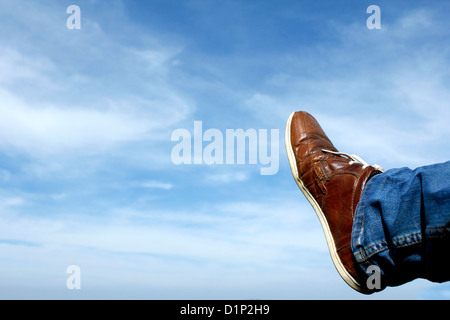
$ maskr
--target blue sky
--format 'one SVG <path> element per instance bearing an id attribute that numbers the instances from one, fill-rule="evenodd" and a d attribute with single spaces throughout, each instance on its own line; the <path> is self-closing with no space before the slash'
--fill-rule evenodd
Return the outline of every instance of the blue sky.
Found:
<path id="1" fill-rule="evenodd" d="M 332 264 L 318 219 L 292 179 L 284 148 L 284 125 L 291 112 L 302 109 L 314 114 L 339 150 L 362 156 L 367 162 L 380 164 L 387 169 L 402 166 L 414 167 L 449 160 L 450 116 L 448 83 L 450 79 L 448 1 L 432 1 L 189 1 L 44 1 L 2 0 L 0 10 L 0 298 L 177 299 L 386 299 L 449 298 L 450 287 L 420 280 L 367 297 L 356 293 L 341 280 Z M 191 131 L 197 119 L 205 129 L 280 129 L 279 170 L 275 176 L 260 176 L 260 165 L 173 165 L 171 133 L 180 127 Z M 381 7 L 382 30 L 368 30 L 366 8 L 373 3 Z M 82 289 L 73 291 L 66 289 L 67 266 L 80 265 Z M 81 8 L 81 31 L 66 28 L 67 6 L 74 4 Z"/>

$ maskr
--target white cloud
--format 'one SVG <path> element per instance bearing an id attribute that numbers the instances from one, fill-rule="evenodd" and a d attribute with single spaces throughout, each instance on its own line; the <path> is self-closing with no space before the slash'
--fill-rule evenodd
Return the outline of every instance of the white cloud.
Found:
<path id="1" fill-rule="evenodd" d="M 4 90 L 0 90 L 0 112 L 2 116 L 0 120 L 0 143 L 4 146 L 12 146 L 31 152 L 63 152 L 73 149 L 85 149 L 89 153 L 96 152 L 100 149 L 109 147 L 115 143 L 143 139 L 150 129 L 149 121 L 119 110 L 108 110 L 102 111 L 83 108 L 68 108 L 51 106 L 42 108 L 27 105 Z"/>
<path id="2" fill-rule="evenodd" d="M 234 172 L 218 173 L 210 174 L 206 176 L 206 180 L 207 182 L 216 183 L 226 183 L 237 182 L 241 182 L 245 181 L 249 179 L 249 174 L 245 172 L 237 171 L 239 172 Z"/>
<path id="3" fill-rule="evenodd" d="M 423 32 L 432 27 L 434 32 L 435 23 L 435 19 L 436 20 L 432 11 L 424 8 L 420 8 L 408 12 L 393 25 L 392 25 L 390 29 L 395 30 L 399 30 L 399 33 L 405 35 L 413 36 Z"/>
<path id="4" fill-rule="evenodd" d="M 188 259 L 202 259 L 230 264 L 238 264 L 242 261 L 268 263 L 277 256 L 286 254 L 282 247 L 325 249 L 319 223 L 308 203 L 285 199 L 282 203 L 278 200 L 269 200 L 258 204 L 250 202 L 233 202 L 207 203 L 196 211 L 178 211 L 171 209 L 153 209 L 151 204 L 146 208 L 122 207 L 100 208 L 96 210 L 104 210 L 105 214 L 89 215 L 81 213 L 71 213 L 72 209 L 68 208 L 56 215 L 46 216 L 29 215 L 25 217 L 19 213 L 26 200 L 21 197 L 10 196 L 0 200 L 1 207 L 6 206 L 10 207 L 10 212 L 0 216 L 0 229 L 3 239 L 13 239 L 40 244 L 51 247 L 56 245 L 65 246 L 76 246 L 115 252 L 162 254 L 177 256 Z M 156 181 L 148 181 L 149 187 L 167 187 Z M 267 254 L 257 257 L 263 250 Z M 317 243 L 306 239 L 318 239 Z M 56 200 L 65 199 L 64 194 Z M 30 196 L 31 201 L 37 197 Z"/>
<path id="5" fill-rule="evenodd" d="M 37 12 L 43 8 L 35 4 L 25 5 L 29 10 L 17 13 L 19 3 L 6 2 L 2 6 L 4 11 L 18 17 L 14 27 L 26 36 L 32 37 L 35 32 L 49 31 L 36 48 L 30 48 L 32 42 L 18 43 L 7 33 L 1 35 L 0 56 L 0 126 L 0 148 L 15 148 L 34 156 L 62 154 L 73 151 L 79 154 L 95 154 L 135 141 L 160 141 L 166 138 L 166 132 L 170 127 L 186 118 L 192 111 L 192 107 L 172 84 L 169 74 L 173 57 L 182 50 L 182 46 L 175 48 L 147 34 L 141 38 L 142 44 L 136 47 L 119 43 L 114 34 L 103 32 L 101 28 L 92 28 L 90 18 L 86 17 L 87 22 L 79 33 L 68 33 L 63 24 L 61 28 L 55 28 L 55 20 L 60 8 L 56 6 L 47 7 L 43 15 L 30 15 L 30 11 Z M 50 17 L 51 22 L 38 20 Z M 114 10 L 118 2 L 109 7 Z M 29 26 L 40 26 L 34 29 Z M 0 23 L 1 29 L 5 23 Z M 118 15 L 121 20 L 125 17 Z"/>
<path id="6" fill-rule="evenodd" d="M 42 75 L 49 71 L 54 70 L 54 64 L 49 60 L 45 58 L 28 57 L 21 54 L 17 51 L 0 45 L 0 68 L 2 71 L 0 75 L 0 84 L 6 85 L 16 83 L 19 81 L 28 80 L 43 80 Z"/>
<path id="7" fill-rule="evenodd" d="M 157 189 L 170 190 L 173 188 L 173 184 L 164 182 L 151 180 L 150 181 L 138 182 L 131 184 L 134 186 L 140 187 L 142 188 Z"/>
<path id="8" fill-rule="evenodd" d="M 0 198 L 0 208 L 1 210 L 5 210 L 9 208 L 20 206 L 24 204 L 25 202 L 25 200 L 23 198 L 19 197 L 4 197 Z"/>

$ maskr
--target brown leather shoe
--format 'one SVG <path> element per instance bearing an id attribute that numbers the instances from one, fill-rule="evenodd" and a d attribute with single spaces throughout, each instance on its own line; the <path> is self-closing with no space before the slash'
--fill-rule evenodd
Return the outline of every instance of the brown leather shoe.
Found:
<path id="1" fill-rule="evenodd" d="M 297 184 L 316 212 L 323 228 L 332 260 L 337 270 L 346 283 L 356 290 L 363 293 L 370 293 L 366 286 L 366 278 L 357 267 L 354 261 L 351 246 L 351 236 L 354 213 L 364 187 L 369 178 L 374 174 L 382 172 L 383 168 L 376 166 L 370 166 L 357 156 L 341 153 L 335 148 L 318 123 L 311 115 L 305 112 L 295 112 L 289 117 L 286 128 L 286 149 L 292 173 Z"/>

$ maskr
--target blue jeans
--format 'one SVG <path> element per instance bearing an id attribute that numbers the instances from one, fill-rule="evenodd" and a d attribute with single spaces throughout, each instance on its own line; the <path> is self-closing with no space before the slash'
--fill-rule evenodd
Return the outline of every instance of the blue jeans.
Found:
<path id="1" fill-rule="evenodd" d="M 355 213 L 352 235 L 352 250 L 357 263 L 368 276 L 373 276 L 374 270 L 373 266 L 377 267 L 381 282 L 381 290 L 388 286 L 397 286 L 417 278 L 424 278 L 434 282 L 442 282 L 450 280 L 450 162 L 422 167 L 412 170 L 407 168 L 393 169 L 374 176 L 367 183 Z"/>

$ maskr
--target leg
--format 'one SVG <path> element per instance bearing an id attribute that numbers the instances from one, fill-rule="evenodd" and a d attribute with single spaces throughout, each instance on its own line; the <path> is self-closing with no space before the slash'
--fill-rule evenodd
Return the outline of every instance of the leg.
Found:
<path id="1" fill-rule="evenodd" d="M 354 222 L 352 232 L 352 249 L 356 261 L 363 271 L 370 275 L 369 266 L 378 266 L 380 272 L 382 289 L 387 286 L 397 286 L 417 278 L 423 278 L 436 282 L 450 281 L 450 202 L 450 162 L 410 170 L 406 168 L 394 169 L 372 177 L 367 183 L 355 212 Z"/>

